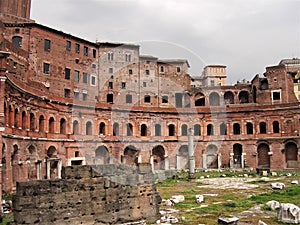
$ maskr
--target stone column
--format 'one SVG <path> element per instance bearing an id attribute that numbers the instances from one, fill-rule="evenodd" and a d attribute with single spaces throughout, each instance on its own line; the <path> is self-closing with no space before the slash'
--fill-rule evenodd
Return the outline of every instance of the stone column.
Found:
<path id="1" fill-rule="evenodd" d="M 207 169 L 207 164 L 206 163 L 207 159 L 207 155 L 204 153 L 202 156 L 202 161 L 203 169 Z"/>
<path id="2" fill-rule="evenodd" d="M 218 159 L 218 169 L 220 169 L 222 165 L 222 155 L 220 154 L 217 155 Z"/>
<path id="3" fill-rule="evenodd" d="M 188 146 L 189 162 L 189 177 L 190 179 L 194 179 L 195 177 L 195 165 L 194 148 L 194 142 L 193 137 L 194 131 L 191 127 L 188 132 Z"/>

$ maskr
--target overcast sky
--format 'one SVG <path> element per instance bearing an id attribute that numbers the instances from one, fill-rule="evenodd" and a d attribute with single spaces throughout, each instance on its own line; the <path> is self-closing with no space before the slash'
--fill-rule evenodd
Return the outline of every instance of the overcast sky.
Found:
<path id="1" fill-rule="evenodd" d="M 177 58 L 190 60 L 190 75 L 200 75 L 204 66 L 212 64 L 227 65 L 228 84 L 244 79 L 250 80 L 257 74 L 263 74 L 266 66 L 277 65 L 281 59 L 286 58 L 300 57 L 300 0 L 32 0 L 31 18 L 39 23 L 91 41 L 104 41 L 134 43 L 139 44 L 141 54 L 149 54 L 163 59 Z"/>

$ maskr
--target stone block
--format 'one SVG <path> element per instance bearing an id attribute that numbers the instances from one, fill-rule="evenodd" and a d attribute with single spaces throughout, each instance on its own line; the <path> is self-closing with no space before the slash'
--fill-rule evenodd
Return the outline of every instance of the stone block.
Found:
<path id="1" fill-rule="evenodd" d="M 273 201 L 268 201 L 266 204 L 266 206 L 272 209 L 273 210 L 279 209 L 280 207 L 280 202 L 272 200 Z"/>
<path id="2" fill-rule="evenodd" d="M 273 190 L 281 190 L 285 188 L 285 184 L 280 182 L 275 182 L 277 183 L 271 183 L 270 185 Z"/>
<path id="3" fill-rule="evenodd" d="M 286 204 L 282 203 L 281 205 L 280 203 L 280 208 L 278 214 L 278 220 L 285 223 L 289 223 L 296 224 L 300 223 L 300 208 L 297 206 L 293 204 L 288 203 Z"/>

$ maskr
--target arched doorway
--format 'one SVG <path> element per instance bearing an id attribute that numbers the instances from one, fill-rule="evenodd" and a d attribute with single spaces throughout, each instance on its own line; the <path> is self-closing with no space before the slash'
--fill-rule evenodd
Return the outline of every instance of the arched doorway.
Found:
<path id="1" fill-rule="evenodd" d="M 100 165 L 109 164 L 109 153 L 108 149 L 104 146 L 100 146 L 96 149 L 95 154 L 95 165 Z"/>
<path id="2" fill-rule="evenodd" d="M 186 145 L 184 145 L 179 148 L 177 158 L 176 157 L 177 163 L 176 163 L 177 165 L 177 170 L 185 170 L 189 168 L 188 159 L 188 146 Z"/>
<path id="3" fill-rule="evenodd" d="M 60 158 L 58 158 L 57 151 L 57 150 L 54 146 L 50 146 L 47 151 L 47 179 L 56 179 L 61 178 L 61 174 L 62 162 Z"/>
<path id="4" fill-rule="evenodd" d="M 12 170 L 12 179 L 14 188 L 16 186 L 16 182 L 19 181 L 19 170 L 22 165 L 21 163 L 20 165 L 20 151 L 18 145 L 14 144 L 16 145 L 13 145 L 13 152 L 11 156 Z"/>
<path id="5" fill-rule="evenodd" d="M 41 167 L 41 160 L 38 160 L 38 156 L 37 151 L 35 146 L 31 145 L 28 147 L 27 156 L 27 160 L 26 158 L 27 164 L 27 169 L 28 179 L 30 180 L 34 180 L 41 179 L 41 173 L 40 175 Z"/>
<path id="6" fill-rule="evenodd" d="M 268 144 L 264 143 L 260 144 L 259 144 L 257 151 L 258 155 L 258 169 L 269 169 L 270 167 L 270 161 L 269 148 Z"/>
<path id="7" fill-rule="evenodd" d="M 286 164 L 286 168 L 298 168 L 298 148 L 296 144 L 292 142 L 288 142 L 285 146 L 285 154 Z"/>
<path id="8" fill-rule="evenodd" d="M 129 165 L 138 165 L 138 159 L 139 151 L 133 146 L 130 146 L 126 147 L 124 151 L 124 155 L 121 161 L 122 161 L 122 163 Z"/>
<path id="9" fill-rule="evenodd" d="M 154 170 L 164 170 L 165 168 L 165 151 L 163 147 L 161 146 L 157 146 L 152 149 L 153 164 Z"/>
<path id="10" fill-rule="evenodd" d="M 233 147 L 233 167 L 236 168 L 242 168 L 242 158 L 243 148 L 241 144 L 234 144 Z"/>
<path id="11" fill-rule="evenodd" d="M 216 145 L 210 144 L 206 149 L 206 167 L 210 169 L 217 169 L 218 167 L 218 157 L 217 153 L 218 149 Z"/>

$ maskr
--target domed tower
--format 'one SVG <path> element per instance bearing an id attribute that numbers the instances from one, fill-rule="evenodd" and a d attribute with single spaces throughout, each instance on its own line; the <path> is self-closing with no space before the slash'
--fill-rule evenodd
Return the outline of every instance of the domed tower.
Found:
<path id="1" fill-rule="evenodd" d="M 0 0 L 0 19 L 4 22 L 14 22 L 12 23 L 19 22 L 30 22 L 30 14 L 31 4 L 31 0 Z"/>

